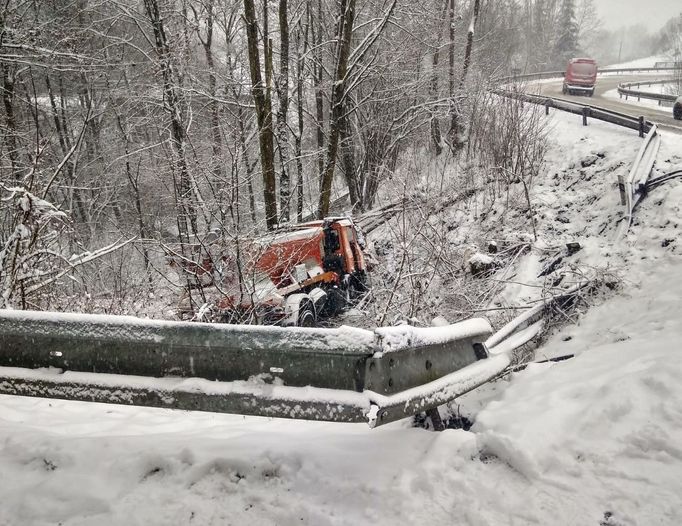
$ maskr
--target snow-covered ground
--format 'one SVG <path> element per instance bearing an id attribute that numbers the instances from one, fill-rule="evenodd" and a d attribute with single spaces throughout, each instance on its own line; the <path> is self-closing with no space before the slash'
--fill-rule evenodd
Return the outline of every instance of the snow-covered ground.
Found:
<path id="1" fill-rule="evenodd" d="M 653 191 L 640 205 L 633 228 L 624 240 L 614 240 L 619 209 L 616 175 L 627 172 L 641 142 L 635 133 L 595 121 L 582 128 L 579 117 L 556 112 L 551 115 L 551 144 L 546 168 L 532 190 L 540 245 L 524 258 L 497 299 L 521 303 L 538 295 L 530 287 L 545 259 L 542 249 L 579 239 L 584 248 L 566 260 L 577 268 L 613 272 L 620 287 L 556 333 L 537 351 L 539 357 L 575 354 L 575 358 L 558 363 L 533 365 L 460 400 L 463 409 L 476 420 L 472 429 L 435 433 L 400 422 L 371 431 L 366 425 L 320 423 L 148 409 L 0 396 L 0 525 L 271 525 L 457 524 L 468 525 L 677 525 L 682 523 L 682 301 L 682 181 L 674 181 Z M 665 134 L 658 169 L 682 168 L 682 145 L 679 136 Z M 513 218 L 490 215 L 489 225 L 515 224 Z"/>
<path id="2" fill-rule="evenodd" d="M 626 62 L 605 66 L 606 69 L 629 68 L 646 68 L 655 67 L 656 62 L 670 62 L 675 60 L 672 55 L 667 55 L 663 54 L 649 57 L 645 57 Z"/>

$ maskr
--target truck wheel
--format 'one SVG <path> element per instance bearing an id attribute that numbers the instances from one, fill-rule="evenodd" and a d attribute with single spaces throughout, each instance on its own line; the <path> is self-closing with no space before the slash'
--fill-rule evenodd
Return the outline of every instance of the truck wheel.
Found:
<path id="1" fill-rule="evenodd" d="M 682 120 L 682 104 L 677 104 L 674 106 L 673 113 L 674 119 L 678 120 Z"/>
<path id="2" fill-rule="evenodd" d="M 314 308 L 311 302 L 306 301 L 302 303 L 299 308 L 298 314 L 297 327 L 315 327 L 316 323 L 316 318 Z"/>
<path id="3" fill-rule="evenodd" d="M 337 287 L 328 290 L 328 299 L 325 305 L 324 311 L 327 316 L 334 316 L 342 312 L 347 306 L 349 299 L 347 291 Z"/>

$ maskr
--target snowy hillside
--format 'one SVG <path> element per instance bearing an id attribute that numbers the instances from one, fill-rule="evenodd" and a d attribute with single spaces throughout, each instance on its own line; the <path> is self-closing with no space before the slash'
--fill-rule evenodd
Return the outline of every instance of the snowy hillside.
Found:
<path id="1" fill-rule="evenodd" d="M 565 259 L 566 268 L 612 275 L 615 289 L 591 300 L 596 306 L 580 308 L 577 323 L 565 323 L 537 352 L 538 358 L 574 354 L 574 358 L 557 363 L 533 365 L 460 400 L 460 410 L 475 422 L 469 431 L 451 429 L 440 433 L 414 428 L 405 420 L 373 431 L 361 424 L 334 424 L 147 409 L 0 396 L 0 526 L 48 525 L 263 525 L 460 524 L 467 525 L 540 524 L 620 526 L 682 524 L 682 325 L 682 241 L 682 180 L 673 181 L 653 191 L 637 209 L 635 225 L 625 239 L 615 240 L 618 211 L 617 173 L 626 172 L 641 142 L 635 133 L 597 122 L 582 128 L 578 116 L 552 114 L 550 152 L 532 196 L 539 242 L 514 265 L 492 302 L 521 305 L 536 298 L 542 280 L 537 277 L 553 247 L 580 240 L 583 249 Z M 517 222 L 490 212 L 480 233 L 453 229 L 451 243 L 472 243 L 489 231 L 511 233 Z M 682 141 L 676 135 L 665 135 L 658 167 L 663 172 L 682 167 Z M 449 213 L 460 220 L 464 211 L 452 208 Z"/>

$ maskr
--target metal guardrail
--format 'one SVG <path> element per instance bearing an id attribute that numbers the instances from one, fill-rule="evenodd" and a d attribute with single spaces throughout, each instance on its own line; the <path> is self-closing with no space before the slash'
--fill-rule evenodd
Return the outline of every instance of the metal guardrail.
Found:
<path id="1" fill-rule="evenodd" d="M 620 84 L 617 89 L 621 98 L 625 97 L 626 101 L 630 97 L 637 98 L 638 102 L 641 99 L 654 100 L 658 101 L 660 106 L 662 102 L 667 102 L 674 103 L 678 97 L 677 95 L 658 93 L 653 93 L 639 90 L 642 84 L 645 84 L 649 86 L 666 84 L 680 82 L 678 79 L 670 79 L 664 80 L 642 82 L 632 82 Z M 635 85 L 638 89 L 636 90 L 630 89 Z"/>
<path id="2" fill-rule="evenodd" d="M 503 89 L 496 89 L 492 91 L 499 95 L 527 102 L 544 106 L 548 110 L 552 108 L 566 112 L 581 115 L 585 124 L 588 118 L 592 118 L 600 120 L 638 131 L 642 138 L 655 126 L 652 122 L 646 120 L 642 117 L 636 117 L 627 114 L 605 109 L 599 107 L 570 102 L 546 96 L 526 93 L 522 91 Z"/>
<path id="3" fill-rule="evenodd" d="M 619 179 L 619 187 L 621 194 L 621 204 L 625 205 L 625 209 L 624 220 L 619 229 L 617 236 L 622 237 L 629 229 L 632 224 L 634 209 L 642 198 L 646 195 L 647 183 L 653 170 L 656 158 L 660 148 L 661 138 L 658 132 L 656 125 L 654 124 L 647 134 L 643 143 L 635 159 L 628 175 L 627 179 Z"/>
<path id="4" fill-rule="evenodd" d="M 682 69 L 682 62 L 678 61 L 672 61 L 664 62 L 666 61 L 661 61 L 659 62 L 655 62 L 654 67 L 654 68 L 659 69 L 678 69 L 676 68 Z"/>
<path id="5" fill-rule="evenodd" d="M 493 82 L 497 84 L 505 84 L 511 82 L 518 82 L 559 78 L 563 78 L 566 72 L 555 70 L 551 71 L 528 73 L 524 73 L 495 78 Z M 668 66 L 656 67 L 626 68 L 602 68 L 598 69 L 598 75 L 620 74 L 627 73 L 659 73 L 663 71 L 682 71 L 682 65 L 676 66 Z"/>
<path id="6" fill-rule="evenodd" d="M 0 311 L 0 394 L 6 394 L 157 407 L 346 422 L 368 422 L 372 427 L 434 408 L 490 380 L 509 365 L 509 357 L 489 359 L 483 342 L 491 335 L 488 321 L 479 318 L 451 326 L 421 329 L 408 326 L 370 330 L 343 327 L 338 329 L 309 329 L 156 321 L 126 317 L 21 311 Z"/>
<path id="7" fill-rule="evenodd" d="M 619 178 L 619 188 L 621 196 L 621 202 L 625 207 L 623 221 L 618 229 L 617 238 L 622 237 L 629 229 L 632 224 L 633 213 L 635 208 L 641 199 L 646 193 L 646 184 L 652 172 L 660 146 L 660 138 L 657 125 L 641 116 L 634 116 L 589 105 L 578 104 L 555 98 L 527 93 L 513 89 L 498 88 L 492 91 L 499 95 L 545 106 L 547 114 L 550 107 L 570 113 L 582 115 L 584 126 L 589 118 L 593 118 L 631 129 L 637 130 L 644 141 L 631 168 L 627 178 Z M 632 70 L 637 71 L 645 70 L 649 71 L 656 68 L 643 68 Z M 547 72 L 548 76 L 557 72 Z"/>

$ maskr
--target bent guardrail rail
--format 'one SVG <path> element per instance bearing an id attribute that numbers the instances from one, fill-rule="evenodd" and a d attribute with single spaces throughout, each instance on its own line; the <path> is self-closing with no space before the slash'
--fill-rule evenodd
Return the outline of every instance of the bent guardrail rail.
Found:
<path id="1" fill-rule="evenodd" d="M 417 328 L 407 326 L 366 330 L 347 327 L 336 329 L 312 329 L 230 325 L 144 320 L 128 317 L 21 311 L 0 311 L 0 394 L 279 417 L 348 422 L 366 422 L 373 427 L 434 408 L 488 381 L 509 365 L 509 357 L 489 359 L 483 343 L 491 334 L 491 327 L 485 319 L 475 319 L 447 327 Z"/>
<path id="2" fill-rule="evenodd" d="M 521 91 L 499 88 L 492 91 L 498 95 L 531 103 L 545 106 L 547 112 L 552 108 L 583 116 L 583 124 L 587 124 L 588 117 L 631 129 L 638 130 L 640 137 L 644 137 L 644 142 L 640 148 L 626 180 L 624 177 L 618 181 L 621 198 L 621 204 L 625 206 L 622 222 L 617 232 L 617 238 L 622 237 L 629 229 L 632 224 L 633 211 L 646 192 L 646 184 L 652 172 L 661 142 L 657 125 L 641 116 L 637 117 L 589 105 L 585 105 L 566 101 L 562 99 L 526 93 Z"/>

